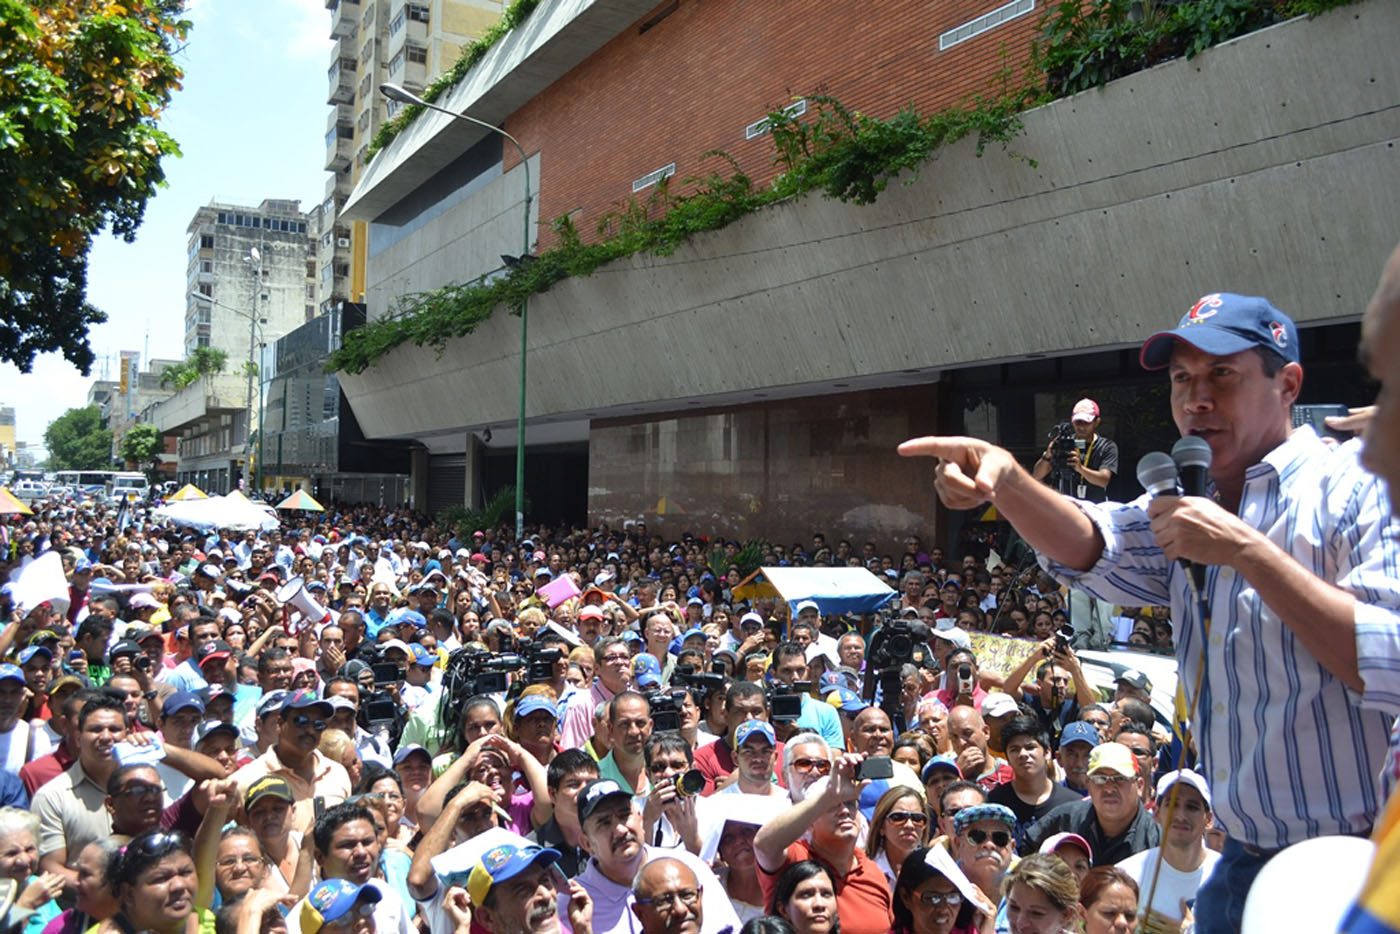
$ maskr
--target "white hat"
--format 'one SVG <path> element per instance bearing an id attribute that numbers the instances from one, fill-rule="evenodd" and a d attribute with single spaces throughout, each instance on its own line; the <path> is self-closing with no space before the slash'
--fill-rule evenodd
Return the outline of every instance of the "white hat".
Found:
<path id="1" fill-rule="evenodd" d="M 971 650 L 971 642 L 968 633 L 960 628 L 955 626 L 945 629 L 935 629 L 932 633 L 933 637 L 951 642 L 958 650 Z"/>
<path id="2" fill-rule="evenodd" d="M 1199 792 L 1208 807 L 1213 807 L 1211 794 L 1206 780 L 1200 773 L 1188 770 L 1177 770 L 1164 774 L 1159 780 L 1156 792 L 1156 797 L 1159 801 L 1176 783 L 1183 782 L 1189 785 Z"/>
<path id="3" fill-rule="evenodd" d="M 981 712 L 984 717 L 998 717 L 1019 712 L 1019 708 L 1015 700 L 1010 695 L 1000 692 L 994 692 L 987 695 L 982 703 Z"/>
<path id="4" fill-rule="evenodd" d="M 391 639 L 378 644 L 381 654 L 392 648 L 396 648 L 400 650 L 408 657 L 412 658 L 412 652 L 408 645 L 401 640 L 397 639 Z"/>

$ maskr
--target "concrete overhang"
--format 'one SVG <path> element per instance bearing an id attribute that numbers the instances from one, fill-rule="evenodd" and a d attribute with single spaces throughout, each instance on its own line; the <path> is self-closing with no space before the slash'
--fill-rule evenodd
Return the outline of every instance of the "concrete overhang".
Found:
<path id="1" fill-rule="evenodd" d="M 544 0 L 535 12 L 494 46 L 461 83 L 433 103 L 448 110 L 468 115 L 500 127 L 513 113 L 655 7 L 657 0 Z M 373 221 L 424 183 L 492 131 L 435 111 L 424 111 L 367 164 L 338 219 Z"/>
<path id="2" fill-rule="evenodd" d="M 246 380 L 233 375 L 220 374 L 203 377 L 168 398 L 156 404 L 152 413 L 152 421 L 162 433 L 174 433 L 198 423 L 205 418 L 246 409 Z"/>

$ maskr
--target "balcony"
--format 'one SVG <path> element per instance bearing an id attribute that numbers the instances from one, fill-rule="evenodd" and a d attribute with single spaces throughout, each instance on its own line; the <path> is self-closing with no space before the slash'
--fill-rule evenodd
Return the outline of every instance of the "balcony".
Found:
<path id="1" fill-rule="evenodd" d="M 336 172 L 348 167 L 351 161 L 353 141 L 350 136 L 339 136 L 336 129 L 327 135 L 327 144 L 325 170 Z"/>
<path id="2" fill-rule="evenodd" d="M 354 99 L 356 84 L 356 64 L 354 59 L 348 58 L 340 58 L 328 69 L 329 93 L 328 103 L 332 105 L 351 104 Z"/>
<path id="3" fill-rule="evenodd" d="M 336 104 L 329 110 L 326 131 L 329 133 L 339 127 L 347 129 L 352 128 L 354 123 L 354 109 L 352 104 Z"/>
<path id="4" fill-rule="evenodd" d="M 360 4 L 351 0 L 327 0 L 327 8 L 332 10 L 331 31 L 330 36 L 334 39 L 340 39 L 354 35 L 358 27 L 360 15 Z"/>

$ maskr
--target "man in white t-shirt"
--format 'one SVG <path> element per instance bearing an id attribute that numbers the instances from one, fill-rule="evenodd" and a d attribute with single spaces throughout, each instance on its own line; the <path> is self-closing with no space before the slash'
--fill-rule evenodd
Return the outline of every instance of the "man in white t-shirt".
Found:
<path id="1" fill-rule="evenodd" d="M 1180 770 L 1165 774 L 1158 782 L 1155 815 L 1162 832 L 1162 845 L 1136 854 L 1116 864 L 1139 883 L 1143 903 L 1151 897 L 1143 923 L 1143 930 L 1177 930 L 1186 914 L 1187 902 L 1193 902 L 1200 887 L 1209 877 L 1221 855 L 1205 846 L 1205 833 L 1213 824 L 1209 787 L 1203 776 L 1193 771 Z"/>
<path id="2" fill-rule="evenodd" d="M 25 694 L 26 682 L 23 670 L 14 664 L 2 664 L 0 668 L 0 757 L 4 770 L 16 774 L 24 764 L 52 752 L 55 745 L 46 733 L 20 718 L 27 701 Z"/>

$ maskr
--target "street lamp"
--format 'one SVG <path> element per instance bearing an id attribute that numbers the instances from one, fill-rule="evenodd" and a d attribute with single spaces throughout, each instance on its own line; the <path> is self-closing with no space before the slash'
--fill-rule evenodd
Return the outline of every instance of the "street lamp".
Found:
<path id="1" fill-rule="evenodd" d="M 523 246 L 521 257 L 502 257 L 508 266 L 514 267 L 530 256 L 530 209 L 532 193 L 527 155 L 519 141 L 504 129 L 465 114 L 446 109 L 426 101 L 401 86 L 391 83 L 384 83 L 379 86 L 379 91 L 391 100 L 421 106 L 479 126 L 498 134 L 511 142 L 518 151 L 523 169 L 525 186 Z M 520 303 L 521 337 L 519 393 L 515 490 L 515 533 L 517 543 L 523 539 L 524 471 L 526 392 L 527 330 L 528 300 L 523 298 Z"/>
<path id="2" fill-rule="evenodd" d="M 253 353 L 255 348 L 266 348 L 266 338 L 261 326 L 267 323 L 267 319 L 256 314 L 252 314 L 218 301 L 200 292 L 189 292 L 188 297 L 197 301 L 224 309 L 250 321 L 250 344 L 248 370 L 248 393 L 246 408 L 249 413 L 251 431 L 252 393 L 254 362 Z M 262 360 L 256 362 L 258 393 L 258 449 L 255 467 L 254 488 L 261 494 L 261 485 L 264 444 L 264 412 Z M 254 292 L 255 309 L 261 283 L 261 277 L 259 272 L 257 287 Z M 251 252 L 257 254 L 257 249 L 253 248 Z"/>

